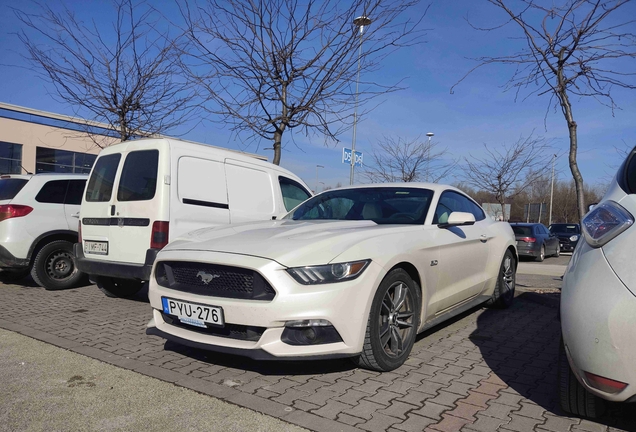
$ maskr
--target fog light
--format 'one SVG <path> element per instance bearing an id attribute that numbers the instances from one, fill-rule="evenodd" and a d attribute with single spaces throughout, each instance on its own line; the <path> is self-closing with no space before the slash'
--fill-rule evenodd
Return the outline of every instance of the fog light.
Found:
<path id="1" fill-rule="evenodd" d="M 285 327 L 318 327 L 333 326 L 328 320 L 318 319 L 309 319 L 307 320 L 298 320 L 288 321 L 285 323 Z"/>
<path id="2" fill-rule="evenodd" d="M 595 388 L 604 392 L 613 394 L 618 393 L 624 389 L 628 384 L 618 381 L 614 380 L 587 372 L 584 372 L 587 381 L 589 385 Z"/>
<path id="3" fill-rule="evenodd" d="M 287 322 L 281 337 L 282 342 L 294 346 L 326 344 L 331 343 L 342 342 L 342 338 L 334 327 L 327 320 L 302 320 Z M 316 322 L 312 325 L 308 324 L 311 322 Z"/>

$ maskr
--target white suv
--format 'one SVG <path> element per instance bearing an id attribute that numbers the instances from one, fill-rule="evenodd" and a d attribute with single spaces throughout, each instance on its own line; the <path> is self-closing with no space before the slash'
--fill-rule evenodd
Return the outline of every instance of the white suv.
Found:
<path id="1" fill-rule="evenodd" d="M 0 281 L 11 282 L 22 279 L 30 273 L 35 282 L 48 290 L 66 289 L 77 285 L 85 276 L 76 268 L 72 248 L 78 237 L 78 220 L 81 200 L 88 175 L 81 174 L 47 174 L 30 175 L 0 175 L 0 270 Z"/>

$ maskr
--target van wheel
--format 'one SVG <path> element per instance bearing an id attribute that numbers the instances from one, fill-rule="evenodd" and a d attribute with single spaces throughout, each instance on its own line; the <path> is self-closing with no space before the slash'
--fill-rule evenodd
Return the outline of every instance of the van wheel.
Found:
<path id="1" fill-rule="evenodd" d="M 565 351 L 563 339 L 561 339 L 559 350 L 558 359 L 557 379 L 558 385 L 560 406 L 566 413 L 593 419 L 601 416 L 605 412 L 606 404 L 604 400 L 588 392 L 579 382 L 570 367 Z"/>
<path id="2" fill-rule="evenodd" d="M 85 275 L 77 269 L 72 249 L 73 243 L 63 240 L 57 240 L 49 243 L 42 247 L 35 257 L 31 271 L 31 276 L 36 283 L 47 290 L 59 290 L 71 288 L 77 285 L 83 279 Z"/>
<path id="3" fill-rule="evenodd" d="M 131 279 L 124 279 L 108 277 L 98 277 L 96 281 L 98 288 L 107 296 L 113 298 L 127 298 L 132 297 L 142 289 L 144 282 Z"/>
<path id="4" fill-rule="evenodd" d="M 5 283 L 11 283 L 19 281 L 23 279 L 28 276 L 31 270 L 27 268 L 28 269 L 14 270 L 4 270 L 0 271 L 0 282 Z"/>

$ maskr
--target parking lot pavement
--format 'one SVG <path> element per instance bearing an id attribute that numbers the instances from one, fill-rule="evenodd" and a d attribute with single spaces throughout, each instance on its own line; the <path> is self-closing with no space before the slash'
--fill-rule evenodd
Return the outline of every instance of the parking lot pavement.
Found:
<path id="1" fill-rule="evenodd" d="M 112 431 L 121 430 L 147 431 L 168 430 L 209 431 L 224 431 L 301 432 L 306 429 L 287 424 L 280 420 L 229 404 L 178 386 L 123 369 L 11 332 L 0 330 L 0 381 L 2 385 L 0 396 L 0 431 L 65 431 L 88 430 Z"/>
<path id="2" fill-rule="evenodd" d="M 636 413 L 623 406 L 612 407 L 608 416 L 596 422 L 567 417 L 559 410 L 556 397 L 556 358 L 560 333 L 554 304 L 530 301 L 538 292 L 522 293 L 511 309 L 503 310 L 474 309 L 444 325 L 421 334 L 406 364 L 391 373 L 378 373 L 356 368 L 346 360 L 292 362 L 266 362 L 190 349 L 144 334 L 145 326 L 150 317 L 150 308 L 142 293 L 136 300 L 106 298 L 95 286 L 55 292 L 27 286 L 0 285 L 0 300 L 4 308 L 0 321 L 0 327 L 32 337 L 102 361 L 206 394 L 277 418 L 289 423 L 318 431 L 386 431 L 397 432 L 420 431 L 598 431 L 636 430 Z"/>

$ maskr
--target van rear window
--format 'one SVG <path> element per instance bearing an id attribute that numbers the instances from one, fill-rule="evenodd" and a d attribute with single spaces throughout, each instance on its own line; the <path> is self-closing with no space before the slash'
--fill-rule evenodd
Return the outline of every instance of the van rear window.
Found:
<path id="1" fill-rule="evenodd" d="M 108 202 L 111 198 L 115 177 L 121 156 L 120 153 L 103 156 L 98 158 L 92 171 L 86 191 L 86 201 L 91 202 Z"/>
<path id="2" fill-rule="evenodd" d="M 127 155 L 122 172 L 117 195 L 117 201 L 138 201 L 149 200 L 154 197 L 156 189 L 158 165 L 159 150 L 144 150 L 131 152 Z"/>
<path id="3" fill-rule="evenodd" d="M 27 179 L 0 179 L 0 200 L 9 200 L 14 198 L 17 194 L 24 186 L 28 181 Z"/>

